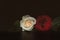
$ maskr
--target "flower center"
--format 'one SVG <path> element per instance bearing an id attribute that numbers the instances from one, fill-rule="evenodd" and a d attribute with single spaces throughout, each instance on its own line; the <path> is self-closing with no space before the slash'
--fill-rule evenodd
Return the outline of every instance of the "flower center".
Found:
<path id="1" fill-rule="evenodd" d="M 30 20 L 26 20 L 24 24 L 25 27 L 27 28 L 31 27 L 32 23 L 32 21 Z"/>

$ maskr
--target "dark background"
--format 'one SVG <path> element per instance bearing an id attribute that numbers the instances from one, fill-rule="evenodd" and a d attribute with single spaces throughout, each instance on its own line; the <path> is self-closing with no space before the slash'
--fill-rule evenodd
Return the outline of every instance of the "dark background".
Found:
<path id="1" fill-rule="evenodd" d="M 22 33 L 21 28 L 17 27 L 14 25 L 15 21 L 20 20 L 21 20 L 21 17 L 28 14 L 29 15 L 30 15 L 36 18 L 37 16 L 44 15 L 49 15 L 52 19 L 52 20 L 56 17 L 60 16 L 60 5 L 58 0 L 58 2 L 56 1 L 12 1 L 4 0 L 6 1 L 2 0 L 4 1 L 0 1 L 0 40 L 6 40 L 4 39 L 9 40 L 56 40 L 60 39 L 59 35 L 60 37 L 60 33 L 58 32 L 54 32 L 51 30 L 47 32 L 39 32 L 38 30 L 34 29 L 32 30 L 34 31 L 28 32 L 23 32 Z"/>

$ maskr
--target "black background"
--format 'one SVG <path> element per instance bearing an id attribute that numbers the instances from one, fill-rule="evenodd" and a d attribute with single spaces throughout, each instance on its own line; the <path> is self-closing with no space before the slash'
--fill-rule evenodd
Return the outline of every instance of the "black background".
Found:
<path id="1" fill-rule="evenodd" d="M 28 14 L 29 15 L 33 16 L 33 17 L 37 18 L 37 16 L 43 15 L 47 15 L 51 17 L 52 19 L 52 20 L 56 17 L 60 16 L 60 5 L 58 0 L 58 2 L 56 1 L 12 1 L 4 0 L 6 1 L 2 0 L 4 1 L 0 1 L 0 5 L 1 3 L 0 8 L 0 39 L 2 40 L 6 40 L 4 39 L 9 40 L 56 40 L 60 39 L 59 35 L 60 37 L 60 33 L 58 32 L 54 32 L 51 30 L 47 32 L 39 32 L 38 30 L 34 29 L 33 31 L 29 32 L 23 32 L 22 33 L 21 28 L 14 26 L 15 21 L 20 20 L 21 20 L 21 17 Z"/>

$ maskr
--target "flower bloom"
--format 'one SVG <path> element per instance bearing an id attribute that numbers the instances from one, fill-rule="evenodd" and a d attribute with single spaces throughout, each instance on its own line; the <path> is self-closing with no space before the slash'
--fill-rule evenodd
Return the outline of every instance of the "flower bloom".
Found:
<path id="1" fill-rule="evenodd" d="M 21 21 L 20 22 L 20 27 L 22 27 L 22 31 L 27 30 L 27 31 L 31 31 L 36 23 L 36 19 L 28 15 L 24 15 L 26 16 L 23 16 Z"/>

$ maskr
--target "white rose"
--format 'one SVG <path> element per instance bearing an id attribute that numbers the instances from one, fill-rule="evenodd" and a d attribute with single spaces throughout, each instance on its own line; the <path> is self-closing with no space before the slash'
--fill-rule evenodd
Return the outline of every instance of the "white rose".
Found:
<path id="1" fill-rule="evenodd" d="M 24 16 L 23 16 L 21 21 L 20 22 L 20 27 L 22 27 L 22 31 L 26 30 L 27 31 L 31 31 L 36 23 L 36 19 L 28 15 Z"/>

